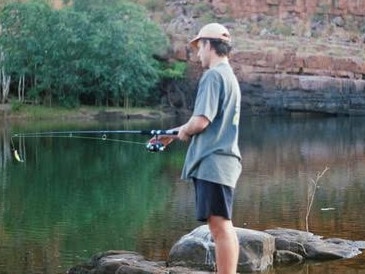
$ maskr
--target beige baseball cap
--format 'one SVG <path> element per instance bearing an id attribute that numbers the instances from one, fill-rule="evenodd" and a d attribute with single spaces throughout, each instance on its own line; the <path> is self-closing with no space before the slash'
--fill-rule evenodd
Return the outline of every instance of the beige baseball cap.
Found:
<path id="1" fill-rule="evenodd" d="M 231 37 L 229 32 L 227 28 L 222 25 L 218 23 L 210 23 L 201 28 L 201 29 L 196 37 L 189 42 L 191 46 L 196 47 L 197 47 L 198 41 L 203 38 L 207 38 L 220 39 L 227 42 L 231 42 Z"/>

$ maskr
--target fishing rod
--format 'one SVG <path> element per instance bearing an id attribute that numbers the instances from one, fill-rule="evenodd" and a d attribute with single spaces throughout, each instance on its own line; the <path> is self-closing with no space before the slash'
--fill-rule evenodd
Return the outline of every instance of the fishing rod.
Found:
<path id="1" fill-rule="evenodd" d="M 166 146 L 159 140 L 159 136 L 168 136 L 177 135 L 179 131 L 173 130 L 77 130 L 75 131 L 53 131 L 43 132 L 21 133 L 16 133 L 12 135 L 11 140 L 11 144 L 13 153 L 16 160 L 20 162 L 25 162 L 20 156 L 14 144 L 13 138 L 34 138 L 47 137 L 70 138 L 99 139 L 106 141 L 107 140 L 111 141 L 112 139 L 108 138 L 109 135 L 116 134 L 132 134 L 147 135 L 152 137 L 150 141 L 146 144 L 144 143 L 137 143 L 139 144 L 144 144 L 148 152 L 160 152 L 164 151 Z M 100 138 L 91 137 L 87 137 L 87 135 L 100 135 Z M 130 142 L 132 143 L 136 143 L 138 142 Z"/>

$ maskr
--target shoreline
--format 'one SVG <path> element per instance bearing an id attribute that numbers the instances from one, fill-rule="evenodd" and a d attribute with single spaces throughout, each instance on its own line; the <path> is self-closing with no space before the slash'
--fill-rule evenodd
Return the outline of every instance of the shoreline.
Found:
<path id="1" fill-rule="evenodd" d="M 177 111 L 175 111 L 171 108 L 161 109 L 160 107 L 152 108 L 128 108 L 128 109 L 120 107 L 101 107 L 81 106 L 76 108 L 70 109 L 59 107 L 50 107 L 27 105 L 22 105 L 18 110 L 13 110 L 11 104 L 0 104 L 0 116 L 3 120 L 12 121 L 17 121 L 25 119 L 34 121 L 41 120 L 102 120 L 102 121 L 111 119 L 136 120 L 142 119 L 153 120 L 162 119 L 170 117 L 177 117 Z"/>

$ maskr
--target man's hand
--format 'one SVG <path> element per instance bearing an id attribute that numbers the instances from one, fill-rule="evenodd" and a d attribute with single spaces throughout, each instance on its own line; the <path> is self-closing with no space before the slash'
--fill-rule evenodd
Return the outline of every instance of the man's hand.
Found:
<path id="1" fill-rule="evenodd" d="M 187 123 L 180 127 L 179 129 L 178 138 L 183 141 L 189 141 L 193 135 L 199 134 L 200 133 L 204 131 L 207 126 L 209 126 L 210 122 L 205 116 L 192 116 Z"/>
<path id="2" fill-rule="evenodd" d="M 191 138 L 191 134 L 190 136 L 186 129 L 186 125 L 185 125 L 180 127 L 179 132 L 177 136 L 180 139 L 178 140 L 185 141 L 189 141 Z"/>
<path id="3" fill-rule="evenodd" d="M 178 139 L 178 135 L 166 135 L 160 134 L 162 135 L 157 135 L 151 138 L 148 143 L 147 148 L 151 151 L 158 151 L 154 149 L 159 149 L 159 151 L 161 151 L 176 139 Z M 178 131 L 178 128 L 174 128 L 176 129 L 172 129 L 171 131 Z"/>
<path id="4" fill-rule="evenodd" d="M 155 144 L 154 143 L 158 142 L 162 143 L 165 147 L 167 146 L 174 141 L 177 137 L 176 135 L 157 135 L 159 136 L 152 137 L 149 141 L 149 143 Z"/>

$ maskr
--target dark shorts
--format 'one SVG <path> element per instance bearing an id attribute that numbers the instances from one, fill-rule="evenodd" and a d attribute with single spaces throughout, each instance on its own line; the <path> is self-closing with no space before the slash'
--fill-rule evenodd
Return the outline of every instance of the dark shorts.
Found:
<path id="1" fill-rule="evenodd" d="M 232 216 L 232 209 L 233 203 L 234 189 L 228 186 L 223 185 L 199 179 L 194 178 L 195 193 L 196 199 L 196 216 L 198 221 L 206 222 L 210 216 L 220 216 L 226 219 L 231 220 Z"/>

